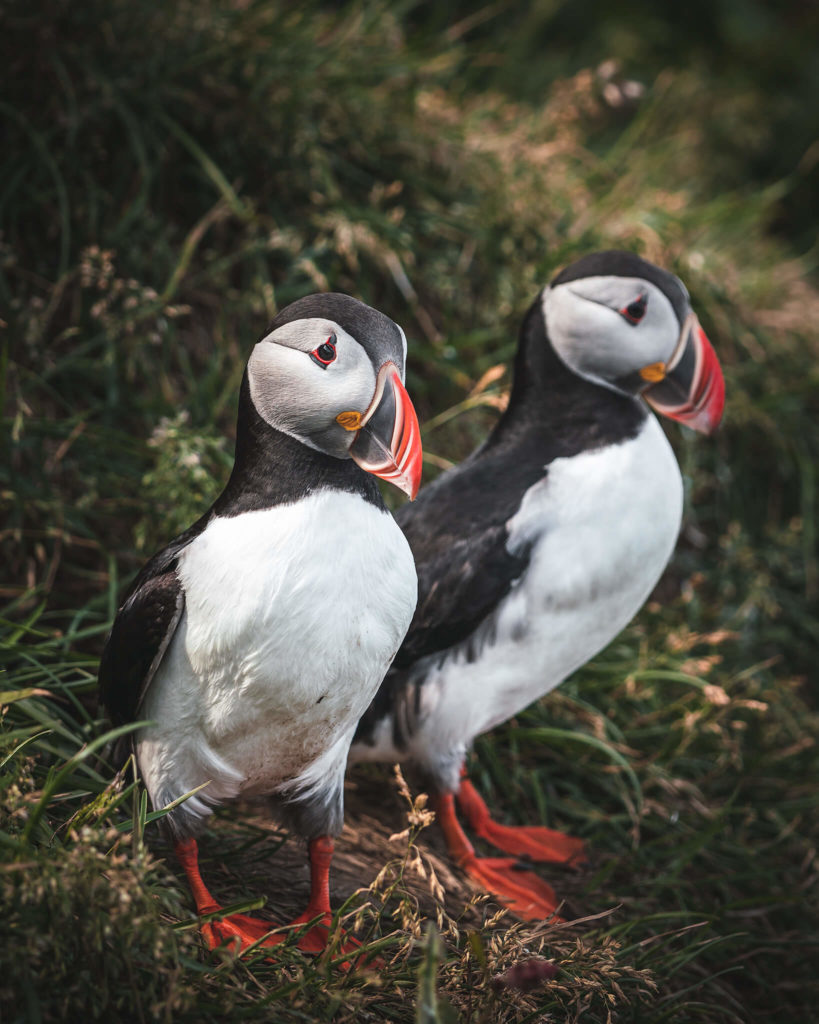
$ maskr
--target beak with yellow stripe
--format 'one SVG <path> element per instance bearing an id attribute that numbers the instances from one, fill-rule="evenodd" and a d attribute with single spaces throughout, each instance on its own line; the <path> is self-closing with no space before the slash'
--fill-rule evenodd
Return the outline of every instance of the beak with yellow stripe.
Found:
<path id="1" fill-rule="evenodd" d="M 712 345 L 695 315 L 691 313 L 684 326 L 677 352 L 668 367 L 664 367 L 661 372 L 651 367 L 644 367 L 641 374 L 650 384 L 641 394 L 655 410 L 694 429 L 707 434 L 713 433 L 719 424 L 723 413 L 725 398 L 725 384 L 720 365 Z"/>
<path id="2" fill-rule="evenodd" d="M 634 375 L 618 379 L 615 383 L 624 390 L 641 395 L 657 412 L 703 433 L 712 434 L 720 423 L 724 406 L 725 390 L 724 378 L 715 352 L 696 315 L 692 311 L 686 318 L 676 346 L 668 362 L 658 361 L 644 366 Z"/>
<path id="3" fill-rule="evenodd" d="M 412 499 L 416 496 L 420 483 L 422 468 L 422 450 L 419 425 L 414 407 L 402 382 L 399 370 L 391 361 L 380 368 L 376 380 L 376 389 L 371 404 L 363 414 L 354 410 L 341 412 L 335 419 L 346 430 L 357 433 L 349 449 L 349 455 L 362 469 L 396 485 Z"/>

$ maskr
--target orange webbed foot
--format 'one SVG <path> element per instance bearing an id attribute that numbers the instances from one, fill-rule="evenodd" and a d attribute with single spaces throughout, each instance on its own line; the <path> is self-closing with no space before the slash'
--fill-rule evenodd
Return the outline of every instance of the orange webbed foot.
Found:
<path id="1" fill-rule="evenodd" d="M 587 860 L 584 844 L 582 840 L 542 826 L 505 826 L 493 820 L 486 804 L 468 778 L 463 777 L 456 795 L 457 802 L 469 825 L 476 834 L 502 851 L 520 857 L 526 857 L 532 860 L 571 865 L 579 865 Z"/>
<path id="2" fill-rule="evenodd" d="M 559 901 L 553 888 L 536 874 L 513 858 L 481 858 L 474 856 L 459 858 L 459 865 L 471 880 L 496 897 L 498 901 L 522 919 L 529 921 L 539 921 L 555 915 Z M 563 920 L 557 916 L 556 921 Z"/>
<path id="3" fill-rule="evenodd" d="M 310 841 L 308 846 L 311 871 L 311 894 L 307 909 L 286 926 L 242 914 L 230 914 L 223 917 L 215 917 L 202 923 L 201 932 L 210 950 L 226 944 L 239 956 L 251 947 L 271 948 L 282 944 L 293 929 L 303 929 L 307 925 L 311 925 L 297 938 L 296 945 L 301 951 L 312 954 L 322 953 L 327 947 L 332 933 L 332 915 L 329 902 L 329 871 L 333 850 L 333 840 L 328 836 L 320 836 Z M 203 882 L 198 865 L 198 846 L 193 838 L 176 843 L 176 852 L 189 880 L 199 915 L 217 914 L 221 909 Z M 340 954 L 351 956 L 351 961 L 341 963 L 342 969 L 349 969 L 355 964 L 367 962 L 367 956 L 359 953 L 361 946 L 355 939 L 342 933 L 338 947 Z M 370 958 L 369 962 L 372 966 L 376 962 Z"/>

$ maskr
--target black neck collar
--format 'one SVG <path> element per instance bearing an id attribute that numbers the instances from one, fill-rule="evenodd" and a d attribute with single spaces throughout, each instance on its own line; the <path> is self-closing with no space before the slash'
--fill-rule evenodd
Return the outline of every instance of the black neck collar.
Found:
<path id="1" fill-rule="evenodd" d="M 294 438 L 272 427 L 260 416 L 251 399 L 247 371 L 245 371 L 240 392 L 234 467 L 226 487 L 214 504 L 213 511 L 217 516 L 230 517 L 246 512 L 271 508 L 281 504 L 293 503 L 320 490 L 336 490 L 356 494 L 380 509 L 385 507 L 375 478 L 360 468 L 350 459 L 339 459 L 313 449 Z"/>

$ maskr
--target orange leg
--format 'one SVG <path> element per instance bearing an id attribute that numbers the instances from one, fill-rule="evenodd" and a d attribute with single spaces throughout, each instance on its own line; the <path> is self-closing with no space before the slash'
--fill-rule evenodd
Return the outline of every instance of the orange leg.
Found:
<path id="1" fill-rule="evenodd" d="M 322 836 L 311 840 L 308 845 L 311 875 L 311 890 L 308 905 L 305 911 L 291 922 L 289 926 L 298 927 L 320 917 L 318 922 L 304 934 L 298 943 L 299 948 L 305 952 L 320 953 L 327 945 L 332 918 L 329 896 L 329 872 L 334 849 L 334 840 L 328 836 Z M 347 939 L 340 944 L 343 952 L 353 951 L 358 945 L 353 939 Z"/>
<path id="2" fill-rule="evenodd" d="M 308 845 L 311 871 L 311 895 L 306 910 L 286 926 L 298 928 L 317 918 L 321 919 L 300 938 L 297 945 L 303 952 L 320 953 L 327 944 L 332 917 L 329 900 L 329 872 L 334 846 L 333 838 L 323 836 L 311 840 Z M 274 946 L 284 941 L 287 935 L 281 932 L 265 937 L 270 930 L 279 927 L 274 923 L 234 913 L 221 919 L 215 919 L 202 925 L 202 933 L 211 949 L 215 948 L 226 941 L 238 944 L 239 953 L 261 939 L 263 947 Z M 215 913 L 221 909 L 202 880 L 198 864 L 198 849 L 196 840 L 190 839 L 176 843 L 175 850 L 188 879 L 199 915 Z M 344 953 L 358 948 L 354 940 L 348 939 L 340 946 Z"/>
<path id="3" fill-rule="evenodd" d="M 463 771 L 459 789 L 456 794 L 458 805 L 470 828 L 479 836 L 506 853 L 527 857 L 533 860 L 564 864 L 579 864 L 586 860 L 583 841 L 563 833 L 540 826 L 508 827 L 493 820 L 486 804 Z"/>
<path id="4" fill-rule="evenodd" d="M 435 808 L 451 856 L 470 878 L 497 897 L 502 903 L 524 920 L 539 920 L 555 915 L 558 900 L 552 887 L 514 858 L 478 858 L 456 817 L 453 794 L 446 793 L 436 797 Z"/>

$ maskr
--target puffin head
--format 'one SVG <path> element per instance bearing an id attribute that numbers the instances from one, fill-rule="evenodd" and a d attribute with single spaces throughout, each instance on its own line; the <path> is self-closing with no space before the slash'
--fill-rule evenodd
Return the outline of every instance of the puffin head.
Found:
<path id="1" fill-rule="evenodd" d="M 420 484 L 422 453 L 417 414 L 403 384 L 407 342 L 403 330 L 384 314 L 351 297 L 337 292 L 305 296 L 280 311 L 250 355 L 247 370 L 250 398 L 258 413 L 270 426 L 323 453 L 341 459 L 351 458 L 366 471 L 390 481 L 414 499 Z"/>
<path id="2" fill-rule="evenodd" d="M 680 279 L 631 253 L 614 250 L 590 254 L 565 268 L 542 293 L 542 310 L 550 341 L 559 358 L 578 375 L 597 384 L 635 396 L 641 395 L 659 412 L 707 434 L 713 432 L 721 420 L 724 403 L 724 381 L 717 357 L 691 306 L 688 293 Z"/>

